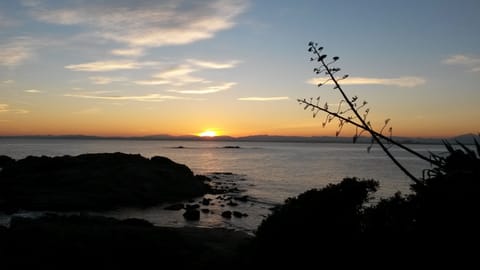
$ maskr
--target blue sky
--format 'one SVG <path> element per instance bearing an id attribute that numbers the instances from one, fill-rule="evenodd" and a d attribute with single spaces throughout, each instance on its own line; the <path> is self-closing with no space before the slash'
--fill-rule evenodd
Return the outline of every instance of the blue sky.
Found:
<path id="1" fill-rule="evenodd" d="M 480 34 L 480 1 L 154 1 L 45 1 L 35 0 L 0 2 L 0 133 L 13 135 L 24 134 L 93 134 L 100 135 L 197 134 L 208 129 L 235 136 L 258 134 L 287 135 L 334 135 L 334 127 L 321 128 L 321 120 L 314 119 L 295 102 L 297 98 L 320 96 L 331 104 L 338 103 L 340 98 L 328 85 L 317 89 L 306 45 L 311 39 L 325 46 L 327 54 L 340 56 L 339 67 L 351 77 L 343 82 L 346 92 L 370 101 L 372 122 L 381 124 L 385 118 L 391 118 L 395 134 L 413 136 L 447 136 L 480 131 L 478 102 L 480 98 Z"/>

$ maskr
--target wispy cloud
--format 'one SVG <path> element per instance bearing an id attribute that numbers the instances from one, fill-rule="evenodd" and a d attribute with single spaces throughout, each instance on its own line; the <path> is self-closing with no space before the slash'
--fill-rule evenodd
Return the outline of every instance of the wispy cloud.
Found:
<path id="1" fill-rule="evenodd" d="M 209 61 L 194 59 L 188 59 L 187 62 L 199 67 L 211 69 L 226 69 L 235 67 L 235 66 L 241 62 L 242 61 L 234 60 L 223 62 L 217 62 Z"/>
<path id="2" fill-rule="evenodd" d="M 26 89 L 28 90 L 24 90 L 24 92 L 29 93 L 35 94 L 40 93 L 44 92 L 43 91 L 36 89 Z"/>
<path id="3" fill-rule="evenodd" d="M 469 68 L 469 71 L 474 72 L 480 72 L 480 57 L 477 57 L 469 56 L 461 54 L 456 54 L 458 55 L 454 55 L 450 56 L 442 61 L 445 64 L 455 65 L 462 66 Z"/>
<path id="4" fill-rule="evenodd" d="M 189 64 L 184 63 L 152 75 L 151 79 L 133 81 L 139 85 L 166 85 L 178 87 L 179 86 L 191 86 L 195 84 L 203 90 L 171 90 L 181 93 L 211 93 L 221 91 L 216 89 L 219 86 L 206 86 L 206 84 L 212 84 L 212 81 L 193 75 L 193 74 L 206 69 L 225 69 L 234 67 L 241 61 L 234 60 L 218 62 L 203 60 L 189 59 L 185 61 Z M 234 85 L 230 83 L 228 84 L 223 84 L 229 87 Z"/>
<path id="5" fill-rule="evenodd" d="M 0 104 L 0 113 L 8 113 L 21 114 L 25 114 L 29 113 L 29 111 L 24 109 L 13 109 L 7 104 Z"/>
<path id="6" fill-rule="evenodd" d="M 197 77 L 191 75 L 191 73 L 195 72 L 198 70 L 186 65 L 181 65 L 176 67 L 165 70 L 159 73 L 153 75 L 151 79 L 147 80 L 140 80 L 133 82 L 140 85 L 163 85 L 180 86 L 188 84 L 197 83 L 206 83 L 210 82 L 205 79 Z"/>
<path id="7" fill-rule="evenodd" d="M 290 98 L 286 96 L 278 96 L 276 97 L 245 97 L 239 98 L 236 100 L 243 101 L 276 101 L 287 100 Z"/>
<path id="8" fill-rule="evenodd" d="M 425 78 L 410 76 L 405 77 L 391 78 L 383 78 L 361 77 L 349 77 L 345 80 L 341 80 L 341 85 L 382 85 L 402 87 L 414 87 L 425 84 L 426 82 Z M 323 78 L 313 78 L 309 80 L 308 79 L 307 83 L 317 85 L 324 82 L 327 79 Z M 333 84 L 333 81 L 329 81 L 325 84 Z"/>
<path id="9" fill-rule="evenodd" d="M 156 47 L 168 45 L 177 45 L 186 44 L 205 39 L 212 38 L 217 32 L 231 28 L 235 25 L 235 18 L 247 9 L 247 1 L 231 0 L 218 1 L 214 0 L 205 1 L 191 1 L 187 3 L 180 1 L 142 1 L 138 2 L 122 1 L 103 1 L 99 3 L 62 1 L 62 3 L 49 4 L 45 2 L 27 5 L 35 18 L 40 21 L 54 24 L 71 25 L 83 25 L 102 38 L 126 44 L 133 47 Z"/>
<path id="10" fill-rule="evenodd" d="M 0 66 L 7 66 L 11 67 L 20 65 L 32 56 L 32 49 L 30 48 L 28 40 L 24 38 L 18 38 L 3 44 L 0 43 Z"/>
<path id="11" fill-rule="evenodd" d="M 96 76 L 92 76 L 88 78 L 92 81 L 93 84 L 104 85 L 109 84 L 113 82 L 120 82 L 129 80 L 125 77 L 112 77 Z"/>
<path id="12" fill-rule="evenodd" d="M 99 72 L 103 72 L 121 70 L 126 70 L 139 69 L 146 66 L 154 66 L 160 63 L 156 62 L 142 62 L 123 60 L 111 60 L 109 61 L 100 61 L 69 65 L 65 66 L 66 69 L 77 71 Z"/>
<path id="13" fill-rule="evenodd" d="M 209 86 L 202 89 L 190 90 L 180 90 L 174 89 L 168 90 L 166 91 L 173 92 L 183 94 L 207 94 L 219 92 L 227 90 L 237 84 L 234 82 L 228 82 L 220 85 Z"/>
<path id="14" fill-rule="evenodd" d="M 168 100 L 184 100 L 186 99 L 191 100 L 193 99 L 183 97 L 163 95 L 158 94 L 154 93 L 155 94 L 138 95 L 134 96 L 120 95 L 98 95 L 94 93 L 75 93 L 73 94 L 65 94 L 64 96 L 68 97 L 88 99 L 110 100 L 115 101 L 141 101 L 158 102 L 162 102 Z"/>
<path id="15" fill-rule="evenodd" d="M 144 49 L 140 48 L 129 48 L 125 49 L 116 49 L 111 51 L 111 54 L 119 56 L 134 57 L 140 56 L 144 55 Z"/>
<path id="16" fill-rule="evenodd" d="M 5 80 L 3 81 L 2 82 L 2 83 L 7 84 L 11 84 L 15 82 L 14 80 Z"/>

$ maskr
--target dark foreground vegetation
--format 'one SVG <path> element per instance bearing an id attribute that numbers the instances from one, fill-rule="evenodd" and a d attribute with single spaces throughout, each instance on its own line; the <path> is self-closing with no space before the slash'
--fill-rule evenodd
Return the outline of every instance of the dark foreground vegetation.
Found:
<path id="1" fill-rule="evenodd" d="M 274 266 L 348 266 L 353 264 L 356 266 L 375 267 L 378 263 L 389 262 L 387 268 L 394 266 L 432 265 L 449 265 L 454 264 L 456 268 L 472 264 L 478 266 L 478 244 L 480 239 L 480 147 L 477 143 L 477 153 L 462 145 L 462 149 L 455 149 L 447 143 L 450 154 L 447 158 L 436 157 L 441 165 L 428 171 L 428 176 L 420 183 L 412 184 L 413 193 L 406 196 L 399 194 L 383 199 L 376 203 L 368 203 L 371 196 L 377 189 L 379 183 L 372 180 L 344 179 L 340 184 L 331 184 L 320 190 L 310 190 L 294 198 L 289 199 L 261 224 L 252 245 L 251 262 L 256 265 Z"/>
<path id="2" fill-rule="evenodd" d="M 209 186 L 206 182 L 206 177 L 195 176 L 187 166 L 176 163 L 167 158 L 158 156 L 148 159 L 138 155 L 117 153 L 107 154 L 87 154 L 76 156 L 50 157 L 35 157 L 31 156 L 17 161 L 5 156 L 0 157 L 0 211 L 14 212 L 19 209 L 34 210 L 74 211 L 83 210 L 105 210 L 128 206 L 143 207 L 169 201 L 176 201 L 202 195 L 209 191 Z"/>
<path id="3" fill-rule="evenodd" d="M 146 221 L 137 219 L 129 219 L 121 221 L 111 218 L 87 216 L 65 216 L 49 215 L 38 219 L 14 218 L 9 229 L 0 227 L 0 256 L 2 269 L 26 269 L 30 268 L 57 269 L 208 269 L 231 268 L 237 264 L 239 250 L 252 238 L 244 233 L 218 229 L 184 228 L 170 228 L 156 227 Z"/>

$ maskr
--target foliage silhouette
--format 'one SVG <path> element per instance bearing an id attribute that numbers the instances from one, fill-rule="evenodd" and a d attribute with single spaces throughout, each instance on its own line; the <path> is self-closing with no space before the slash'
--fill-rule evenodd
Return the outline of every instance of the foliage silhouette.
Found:
<path id="1" fill-rule="evenodd" d="M 386 144 L 387 143 L 397 146 L 421 159 L 429 162 L 435 165 L 439 165 L 436 160 L 425 156 L 402 144 L 392 139 L 392 127 L 389 127 L 390 119 L 386 119 L 381 129 L 376 132 L 368 118 L 371 109 L 367 107 L 368 102 L 364 101 L 358 104 L 359 98 L 356 96 L 350 98 L 343 89 L 339 81 L 349 78 L 349 74 L 338 77 L 336 74 L 342 69 L 331 66 L 339 60 L 339 56 L 334 56 L 331 61 L 327 61 L 327 55 L 322 53 L 324 48 L 313 42 L 308 43 L 308 51 L 313 54 L 309 61 L 317 61 L 321 66 L 313 68 L 314 73 L 318 75 L 322 74 L 328 77 L 316 86 L 320 87 L 329 84 L 334 84 L 333 88 L 339 92 L 341 96 L 341 100 L 336 107 L 326 102 L 322 107 L 320 104 L 320 97 L 307 99 L 298 99 L 297 101 L 303 106 L 305 110 L 310 109 L 315 118 L 320 111 L 326 113 L 326 117 L 322 125 L 324 127 L 335 119 L 338 119 L 338 128 L 336 132 L 336 136 L 340 135 L 346 123 L 352 125 L 357 129 L 353 138 L 354 144 L 359 137 L 365 132 L 369 133 L 372 139 L 371 144 L 367 149 L 369 152 L 374 143 L 377 143 L 392 161 L 414 182 L 418 184 L 423 182 L 416 177 L 393 156 Z M 389 136 L 383 134 L 387 128 Z M 344 104 L 346 104 L 346 108 L 343 108 Z"/>

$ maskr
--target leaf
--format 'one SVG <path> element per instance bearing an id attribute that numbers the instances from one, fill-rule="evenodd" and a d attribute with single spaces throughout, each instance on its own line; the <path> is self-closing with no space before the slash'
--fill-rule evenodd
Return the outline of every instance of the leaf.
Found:
<path id="1" fill-rule="evenodd" d="M 449 142 L 445 140 L 442 140 L 445 147 L 446 147 L 450 154 L 454 153 L 454 149 L 453 148 Z"/>
<path id="2" fill-rule="evenodd" d="M 477 154 L 480 158 L 480 145 L 478 141 L 474 138 L 474 142 L 476 146 L 477 152 Z"/>
<path id="3" fill-rule="evenodd" d="M 456 139 L 456 143 L 461 146 L 470 157 L 475 158 L 476 158 L 475 152 L 467 147 L 463 144 L 457 140 Z"/>

